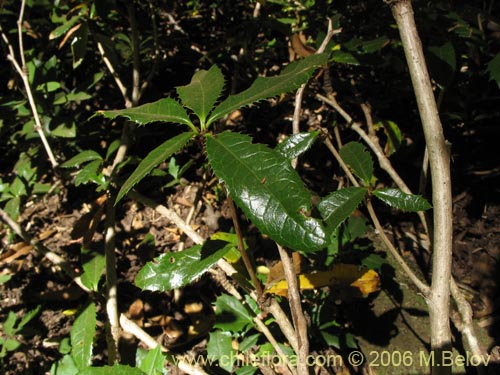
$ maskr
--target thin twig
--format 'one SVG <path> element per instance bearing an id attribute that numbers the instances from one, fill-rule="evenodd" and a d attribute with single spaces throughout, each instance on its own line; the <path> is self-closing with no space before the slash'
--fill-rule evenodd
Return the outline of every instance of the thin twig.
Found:
<path id="1" fill-rule="evenodd" d="M 145 344 L 151 349 L 153 349 L 160 345 L 162 352 L 169 352 L 169 350 L 163 346 L 162 346 L 152 337 L 134 322 L 129 319 L 122 313 L 120 316 L 120 322 L 122 329 L 126 332 L 131 334 Z M 180 357 L 176 356 L 175 363 L 172 363 L 176 366 L 182 371 L 188 374 L 193 375 L 207 375 L 207 373 L 201 369 L 193 366 Z"/>
<path id="2" fill-rule="evenodd" d="M 282 247 L 278 243 L 277 245 L 278 249 L 288 287 L 288 299 L 289 303 L 296 336 L 297 336 L 298 352 L 296 353 L 298 356 L 298 361 L 297 368 L 300 374 L 309 374 L 309 369 L 307 365 L 307 360 L 309 353 L 309 346 L 307 322 L 305 318 L 301 303 L 300 291 L 298 283 L 298 277 L 295 271 L 295 267 L 293 263 L 291 251 Z"/>
<path id="3" fill-rule="evenodd" d="M 103 60 L 106 66 L 112 75 L 119 89 L 121 94 L 124 99 L 126 109 L 132 107 L 132 102 L 128 96 L 126 87 L 123 83 L 121 79 L 106 54 L 102 43 L 98 41 L 97 46 Z"/>
<path id="4" fill-rule="evenodd" d="M 53 168 L 57 167 L 58 163 L 47 139 L 44 132 L 42 124 L 32 92 L 31 87 L 29 82 L 28 69 L 26 65 L 23 44 L 23 32 L 22 27 L 25 5 L 25 0 L 21 0 L 21 7 L 18 20 L 17 19 L 18 33 L 19 52 L 21 60 L 21 64 L 16 60 L 14 50 L 0 24 L 0 31 L 2 38 L 6 44 L 9 51 L 7 58 L 13 65 L 15 69 L 20 76 L 23 82 L 35 123 L 35 128 L 41 140 Z"/>
<path id="5" fill-rule="evenodd" d="M 297 135 L 300 131 L 300 117 L 302 101 L 303 95 L 306 87 L 306 83 L 303 83 L 297 91 L 295 96 L 294 111 L 292 123 L 292 133 Z M 338 31 L 334 30 L 332 20 L 328 17 L 328 27 L 327 34 L 322 42 L 321 46 L 314 54 L 320 54 L 324 52 L 327 46 L 331 39 Z M 292 166 L 295 168 L 297 165 L 297 158 L 292 160 Z"/>
<path id="6" fill-rule="evenodd" d="M 49 249 L 38 240 L 32 237 L 0 207 L 0 217 L 11 229 L 17 235 L 26 243 L 31 245 L 35 250 L 42 254 L 54 264 L 60 267 L 81 289 L 87 292 L 91 291 L 82 284 L 80 277 L 66 260 Z"/>
<path id="7" fill-rule="evenodd" d="M 254 268 L 250 259 L 245 249 L 243 241 L 243 237 L 239 223 L 236 208 L 233 201 L 231 197 L 228 192 L 227 196 L 227 200 L 229 207 L 234 228 L 237 236 L 238 242 L 238 249 L 246 269 L 248 273 L 256 291 L 257 295 L 257 299 L 259 300 L 263 294 L 263 290 L 261 284 L 256 275 Z"/>

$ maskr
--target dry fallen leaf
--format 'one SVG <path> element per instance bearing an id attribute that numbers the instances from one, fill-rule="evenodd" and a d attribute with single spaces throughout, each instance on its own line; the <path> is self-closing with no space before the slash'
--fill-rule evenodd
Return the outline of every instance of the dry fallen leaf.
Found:
<path id="1" fill-rule="evenodd" d="M 335 264 L 331 270 L 298 275 L 299 285 L 300 290 L 309 290 L 316 289 L 328 286 L 343 288 L 353 287 L 364 297 L 378 290 L 380 286 L 380 279 L 378 273 L 373 270 L 368 270 L 365 268 L 359 268 L 359 266 L 350 264 Z M 266 284 L 266 293 L 274 294 L 286 297 L 288 293 L 288 285 L 283 276 L 278 282 L 275 278 Z"/>

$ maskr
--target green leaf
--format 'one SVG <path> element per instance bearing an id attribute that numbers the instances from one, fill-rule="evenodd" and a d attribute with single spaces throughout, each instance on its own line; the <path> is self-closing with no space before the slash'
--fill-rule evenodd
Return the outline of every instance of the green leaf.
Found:
<path id="1" fill-rule="evenodd" d="M 498 85 L 500 89 L 500 53 L 499 53 L 488 63 L 487 67 L 487 71 L 488 71 L 490 75 L 490 79 L 495 81 Z"/>
<path id="2" fill-rule="evenodd" d="M 3 345 L 7 351 L 14 351 L 20 347 L 21 343 L 16 340 L 12 338 L 7 338 L 4 343 Z"/>
<path id="3" fill-rule="evenodd" d="M 94 182 L 99 185 L 101 181 L 100 180 L 98 172 L 101 166 L 101 160 L 94 160 L 86 165 L 78 174 L 75 178 L 75 186 L 77 186 L 91 182 Z"/>
<path id="4" fill-rule="evenodd" d="M 339 50 L 337 50 L 332 52 L 331 61 L 337 63 L 350 65 L 359 66 L 360 64 L 359 60 L 352 54 L 351 53 Z"/>
<path id="5" fill-rule="evenodd" d="M 9 336 L 12 336 L 16 334 L 17 330 L 14 329 L 15 324 L 17 319 L 16 315 L 13 311 L 9 311 L 9 312 L 5 321 L 2 325 L 2 329 L 5 334 Z"/>
<path id="6" fill-rule="evenodd" d="M 53 375 L 74 375 L 78 374 L 79 371 L 70 355 L 66 355 L 56 363 L 53 364 L 51 368 L 50 374 Z"/>
<path id="7" fill-rule="evenodd" d="M 374 190 L 373 194 L 378 198 L 390 206 L 397 208 L 404 211 L 409 211 L 413 212 L 422 211 L 432 208 L 431 204 L 424 198 L 419 195 L 414 195 L 405 193 L 398 189 L 390 188 L 386 188 L 384 189 Z"/>
<path id="8" fill-rule="evenodd" d="M 296 158 L 305 152 L 312 146 L 316 139 L 319 134 L 318 130 L 313 132 L 300 133 L 292 135 L 276 146 L 274 149 L 285 157 L 290 160 Z"/>
<path id="9" fill-rule="evenodd" d="M 273 77 L 258 77 L 248 89 L 235 95 L 231 95 L 218 106 L 214 109 L 207 122 L 207 126 L 217 120 L 237 109 L 249 105 L 258 101 L 296 90 L 298 88 L 309 79 L 315 69 L 327 63 L 327 54 L 316 54 L 290 64 L 283 70 L 279 76 Z"/>
<path id="10" fill-rule="evenodd" d="M 88 150 L 81 152 L 67 161 L 60 165 L 61 168 L 68 168 L 77 167 L 82 164 L 90 161 L 97 160 L 102 160 L 102 157 L 96 152 L 92 150 Z"/>
<path id="11" fill-rule="evenodd" d="M 388 157 L 398 150 L 401 144 L 402 140 L 402 135 L 401 131 L 399 127 L 395 122 L 389 120 L 387 121 L 383 121 L 375 123 L 374 126 L 377 130 L 382 127 L 387 137 L 387 144 L 385 147 L 385 151 Z"/>
<path id="12" fill-rule="evenodd" d="M 155 102 L 146 104 L 136 107 L 127 109 L 102 111 L 97 112 L 96 115 L 102 115 L 109 119 L 114 119 L 118 117 L 124 117 L 141 125 L 145 125 L 154 122 L 166 122 L 184 124 L 190 127 L 193 131 L 197 131 L 190 119 L 184 107 L 175 100 L 171 98 L 164 98 Z"/>
<path id="13" fill-rule="evenodd" d="M 124 365 L 115 364 L 114 366 L 94 367 L 88 367 L 79 372 L 78 375 L 144 375 L 144 372 L 137 368 Z"/>
<path id="14" fill-rule="evenodd" d="M 246 331 L 246 328 L 253 325 L 253 321 L 252 316 L 242 303 L 234 297 L 226 294 L 223 294 L 217 298 L 215 303 L 216 309 L 216 322 L 214 325 L 215 328 L 219 328 L 223 331 L 227 331 L 235 333 L 240 333 Z"/>
<path id="15" fill-rule="evenodd" d="M 333 230 L 351 215 L 361 202 L 367 193 L 367 189 L 359 187 L 350 187 L 335 191 L 324 198 L 321 201 L 318 205 L 318 208 L 324 220 L 330 225 Z"/>
<path id="16" fill-rule="evenodd" d="M 52 40 L 60 37 L 63 35 L 81 19 L 81 15 L 76 15 L 78 16 L 74 16 L 69 20 L 52 31 L 49 35 L 49 40 Z"/>
<path id="17" fill-rule="evenodd" d="M 98 288 L 98 284 L 101 277 L 103 273 L 105 265 L 105 257 L 100 254 L 96 254 L 92 259 L 84 264 L 83 267 L 84 272 L 81 277 L 81 281 L 83 285 L 92 290 L 97 292 Z"/>
<path id="18" fill-rule="evenodd" d="M 194 135 L 194 132 L 184 132 L 166 141 L 152 151 L 143 159 L 139 165 L 122 186 L 116 198 L 115 204 L 119 202 L 123 196 L 125 196 L 130 190 L 130 189 L 138 183 L 151 172 L 151 170 L 164 161 L 173 154 L 183 148 Z"/>
<path id="19" fill-rule="evenodd" d="M 236 358 L 232 346 L 232 339 L 229 332 L 214 331 L 209 334 L 209 340 L 206 347 L 207 353 L 207 357 L 212 360 L 219 360 L 219 367 L 229 372 L 231 372 L 233 368 L 233 363 Z"/>
<path id="20" fill-rule="evenodd" d="M 160 344 L 156 348 L 149 350 L 145 356 L 139 361 L 137 361 L 137 367 L 141 370 L 148 375 L 153 375 L 162 374 L 166 372 L 164 365 L 166 359 L 165 355 L 162 354 Z"/>
<path id="21" fill-rule="evenodd" d="M 23 316 L 16 329 L 16 331 L 18 331 L 22 330 L 24 326 L 28 323 L 40 312 L 41 308 L 41 306 L 38 306 L 34 309 L 29 311 Z"/>
<path id="22" fill-rule="evenodd" d="M 15 221 L 19 218 L 20 212 L 20 207 L 21 201 L 20 197 L 16 196 L 6 202 L 4 209 L 5 211 L 9 216 L 9 217 Z"/>
<path id="23" fill-rule="evenodd" d="M 62 123 L 58 125 L 53 129 L 51 131 L 51 135 L 56 137 L 67 138 L 72 138 L 76 137 L 76 124 L 73 120 L 69 120 L 67 121 Z"/>
<path id="24" fill-rule="evenodd" d="M 208 115 L 221 93 L 224 85 L 224 78 L 219 68 L 214 64 L 208 71 L 202 70 L 196 72 L 193 76 L 190 84 L 185 86 L 177 87 L 177 92 L 184 105 L 192 110 L 200 119 L 202 129 L 204 128 L 205 122 Z"/>
<path id="25" fill-rule="evenodd" d="M 79 370 L 83 370 L 90 366 L 92 361 L 92 354 L 93 342 L 96 329 L 96 308 L 94 303 L 90 303 L 82 313 L 77 318 L 74 323 L 70 333 L 72 349 L 71 354 L 76 366 Z"/>
<path id="26" fill-rule="evenodd" d="M 192 248 L 179 252 L 163 254 L 152 262 L 148 262 L 137 274 L 135 282 L 138 287 L 144 290 L 158 291 L 166 291 L 182 287 L 194 281 L 207 271 L 231 249 L 231 245 L 223 241 L 214 241 L 208 240 L 205 244 L 193 246 Z"/>
<path id="27" fill-rule="evenodd" d="M 0 285 L 2 285 L 8 282 L 12 277 L 12 275 L 10 274 L 0 274 Z"/>
<path id="28" fill-rule="evenodd" d="M 370 154 L 363 145 L 357 142 L 351 142 L 341 147 L 340 154 L 345 163 L 349 166 L 358 177 L 361 178 L 366 185 L 369 185 L 373 175 L 373 161 Z"/>
<path id="29" fill-rule="evenodd" d="M 307 216 L 311 206 L 311 196 L 304 186 L 302 181 L 287 159 L 275 151 L 261 144 L 252 144 L 250 137 L 241 134 L 226 132 L 215 137 L 207 134 L 206 141 L 206 148 L 210 163 L 217 177 L 226 184 L 227 189 L 236 203 L 259 229 L 263 233 L 269 236 L 282 245 L 293 249 L 308 252 L 318 250 L 326 246 L 326 236 L 321 223 L 317 220 Z"/>

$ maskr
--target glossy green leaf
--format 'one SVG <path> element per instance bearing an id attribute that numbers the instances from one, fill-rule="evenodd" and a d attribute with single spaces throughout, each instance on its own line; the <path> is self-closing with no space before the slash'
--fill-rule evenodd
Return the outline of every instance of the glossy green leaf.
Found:
<path id="1" fill-rule="evenodd" d="M 148 375 L 156 375 L 163 374 L 167 372 L 164 365 L 165 365 L 166 356 L 162 354 L 160 344 L 156 348 L 149 350 L 146 355 L 137 362 L 137 367 L 141 370 Z"/>
<path id="2" fill-rule="evenodd" d="M 150 173 L 153 169 L 172 155 L 183 148 L 189 141 L 194 136 L 194 132 L 184 132 L 164 142 L 149 153 L 142 161 L 121 187 L 116 199 L 115 204 L 119 202 L 130 190 L 134 186 Z"/>
<path id="3" fill-rule="evenodd" d="M 233 199 L 246 215 L 261 231 L 282 245 L 294 249 L 306 252 L 317 251 L 326 245 L 326 235 L 320 222 L 308 215 L 311 205 L 311 197 L 297 173 L 291 166 L 289 160 L 277 152 L 261 144 L 252 144 L 250 137 L 237 133 L 225 132 L 217 136 L 207 135 L 206 140 L 206 147 L 209 160 L 216 175 L 226 186 Z"/>
<path id="4" fill-rule="evenodd" d="M 221 93 L 224 85 L 224 78 L 219 68 L 214 64 L 208 71 L 202 70 L 196 72 L 193 76 L 190 84 L 185 86 L 177 87 L 177 92 L 184 105 L 192 110 L 199 118 L 203 128 L 207 117 Z"/>
<path id="5" fill-rule="evenodd" d="M 331 61 L 334 62 L 342 64 L 352 65 L 359 66 L 360 64 L 359 60 L 352 54 L 348 52 L 338 50 L 333 52 L 331 57 Z"/>
<path id="6" fill-rule="evenodd" d="M 92 354 L 93 342 L 96 329 L 96 308 L 94 303 L 90 303 L 85 309 L 77 318 L 74 323 L 70 333 L 72 349 L 71 355 L 74 361 L 76 366 L 79 370 L 83 370 L 90 366 L 92 361 Z"/>
<path id="7" fill-rule="evenodd" d="M 312 146 L 316 139 L 319 134 L 318 130 L 313 132 L 300 133 L 292 135 L 276 146 L 275 149 L 277 151 L 285 157 L 290 160 L 296 158 L 308 150 Z"/>
<path id="8" fill-rule="evenodd" d="M 83 264 L 83 269 L 84 273 L 81 276 L 81 281 L 83 285 L 92 290 L 97 292 L 98 288 L 98 284 L 101 277 L 104 271 L 105 263 L 105 257 L 100 254 L 96 254 L 91 260 Z"/>
<path id="9" fill-rule="evenodd" d="M 231 95 L 218 106 L 212 112 L 207 123 L 210 124 L 237 109 L 249 105 L 258 101 L 272 97 L 295 90 L 308 80 L 316 68 L 327 63 L 327 54 L 316 54 L 290 64 L 284 69 L 279 76 L 273 77 L 258 77 L 248 89 L 235 95 Z"/>
<path id="10" fill-rule="evenodd" d="M 192 248 L 179 252 L 163 254 L 152 262 L 148 262 L 137 274 L 135 282 L 138 287 L 145 290 L 158 291 L 166 291 L 182 287 L 189 284 L 194 281 L 206 272 L 215 264 L 231 249 L 231 245 L 223 241 L 214 241 L 208 240 L 205 244 L 193 246 Z"/>
<path id="11" fill-rule="evenodd" d="M 321 201 L 318 205 L 318 208 L 324 220 L 334 229 L 350 216 L 359 205 L 361 203 L 367 192 L 367 188 L 355 187 L 350 187 L 335 191 L 324 198 Z"/>
<path id="12" fill-rule="evenodd" d="M 102 160 L 102 157 L 96 152 L 92 150 L 88 150 L 81 152 L 67 161 L 60 165 L 61 168 L 68 168 L 77 167 L 82 164 L 90 161 L 97 160 Z"/>
<path id="13" fill-rule="evenodd" d="M 82 371 L 79 372 L 78 375 L 144 375 L 144 372 L 139 369 L 139 368 L 127 366 L 128 365 L 123 365 L 115 364 L 114 366 L 94 367 L 88 367 Z"/>
<path id="14" fill-rule="evenodd" d="M 232 345 L 232 338 L 229 332 L 214 331 L 209 334 L 209 340 L 206 347 L 207 355 L 210 360 L 219 360 L 219 367 L 220 367 L 230 373 L 233 368 L 233 364 L 236 359 Z"/>
<path id="15" fill-rule="evenodd" d="M 223 331 L 227 331 L 235 333 L 240 333 L 246 331 L 246 328 L 253 325 L 253 319 L 251 314 L 239 300 L 232 296 L 224 294 L 217 298 L 215 303 L 216 309 L 216 322 L 214 325 L 215 328 L 219 328 Z"/>
<path id="16" fill-rule="evenodd" d="M 500 53 L 496 53 L 498 54 L 488 63 L 487 68 L 488 71 L 490 76 L 490 79 L 495 81 L 499 87 L 500 89 Z"/>
<path id="17" fill-rule="evenodd" d="M 340 154 L 345 163 L 351 168 L 355 175 L 362 179 L 365 184 L 369 186 L 373 173 L 373 162 L 372 158 L 370 154 L 363 145 L 357 142 L 350 142 L 342 147 L 340 150 Z"/>
<path id="18" fill-rule="evenodd" d="M 374 190 L 373 193 L 376 197 L 392 207 L 394 207 L 404 211 L 409 211 L 413 212 L 424 211 L 428 209 L 432 208 L 431 204 L 424 198 L 418 195 L 407 194 L 398 189 L 390 188 L 386 188 L 384 189 Z"/>
<path id="19" fill-rule="evenodd" d="M 124 117 L 141 125 L 145 125 L 154 122 L 166 122 L 184 124 L 195 130 L 194 126 L 191 121 L 186 111 L 179 102 L 171 98 L 164 98 L 157 101 L 132 108 L 119 110 L 100 111 L 97 113 L 107 118 L 112 119 L 119 117 Z"/>

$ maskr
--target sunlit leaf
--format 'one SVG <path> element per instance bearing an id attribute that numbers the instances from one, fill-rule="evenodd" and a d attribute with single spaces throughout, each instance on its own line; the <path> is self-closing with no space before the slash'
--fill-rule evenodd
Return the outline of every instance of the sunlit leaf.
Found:
<path id="1" fill-rule="evenodd" d="M 230 373 L 233 367 L 233 363 L 236 358 L 234 354 L 234 350 L 232 347 L 232 341 L 231 334 L 228 332 L 215 331 L 210 333 L 209 340 L 206 347 L 207 355 L 210 359 L 219 361 L 219 367 L 220 367 Z M 232 358 L 232 361 L 228 360 Z"/>
<path id="2" fill-rule="evenodd" d="M 252 144 L 250 137 L 241 134 L 226 132 L 215 137 L 207 134 L 206 143 L 207 152 L 211 166 L 219 179 L 224 182 L 233 199 L 246 215 L 261 231 L 282 245 L 293 249 L 307 252 L 319 250 L 326 245 L 326 235 L 321 223 L 308 215 L 311 205 L 311 195 L 307 190 L 297 173 L 291 166 L 289 160 L 277 152 L 261 144 Z"/>
<path id="3" fill-rule="evenodd" d="M 290 160 L 296 158 L 305 152 L 312 146 L 316 139 L 319 134 L 318 130 L 313 132 L 295 134 L 290 136 L 282 142 L 278 144 L 274 149 Z"/>
<path id="4" fill-rule="evenodd" d="M 298 275 L 299 285 L 300 290 L 309 290 L 321 288 L 326 286 L 330 286 L 334 288 L 340 288 L 353 287 L 360 291 L 360 295 L 365 296 L 379 290 L 380 284 L 380 280 L 376 271 L 358 267 L 357 265 L 347 264 L 335 264 L 332 270 L 328 271 L 322 271 L 306 274 L 302 274 Z M 266 292 L 269 293 L 287 297 L 288 293 L 288 284 L 286 280 L 282 280 L 266 286 Z"/>
<path id="5" fill-rule="evenodd" d="M 202 124 L 204 124 L 207 117 L 221 93 L 224 86 L 224 78 L 219 68 L 214 64 L 208 71 L 202 70 L 197 71 L 193 76 L 190 84 L 186 86 L 177 87 L 177 92 L 184 105 L 192 110 L 199 118 Z"/>
<path id="6" fill-rule="evenodd" d="M 214 110 L 206 123 L 210 124 L 235 110 L 261 100 L 269 98 L 295 90 L 308 80 L 316 68 L 326 64 L 327 58 L 327 54 L 316 54 L 290 64 L 283 70 L 279 76 L 273 77 L 258 77 L 248 89 L 235 95 L 231 95 L 218 106 Z"/>
<path id="7" fill-rule="evenodd" d="M 390 188 L 374 190 L 373 193 L 376 197 L 392 207 L 394 207 L 404 211 L 413 211 L 411 212 L 424 211 L 433 208 L 428 201 L 424 198 L 418 195 L 407 194 L 398 189 Z"/>
<path id="8" fill-rule="evenodd" d="M 119 110 L 112 110 L 100 111 L 96 113 L 113 120 L 118 117 L 124 117 L 141 125 L 145 125 L 154 122 L 166 122 L 184 124 L 189 126 L 192 130 L 196 130 L 189 117 L 186 111 L 179 102 L 171 98 L 165 98 L 157 101 L 132 108 Z"/>
<path id="9" fill-rule="evenodd" d="M 137 367 L 141 370 L 148 375 L 155 375 L 162 374 L 166 373 L 165 364 L 166 356 L 162 354 L 160 344 L 156 348 L 149 350 L 145 356 L 139 361 L 137 361 Z"/>
<path id="10" fill-rule="evenodd" d="M 83 264 L 83 268 L 84 272 L 81 276 L 81 281 L 83 285 L 90 289 L 94 291 L 98 291 L 98 284 L 101 277 L 103 273 L 105 265 L 105 257 L 100 254 L 96 254 L 91 260 Z"/>
<path id="11" fill-rule="evenodd" d="M 145 290 L 158 291 L 166 291 L 182 287 L 194 281 L 206 272 L 224 256 L 230 249 L 231 245 L 223 241 L 209 241 L 202 245 L 196 245 L 189 249 L 183 251 L 163 254 L 152 262 L 148 262 L 139 272 L 136 278 L 135 282 L 138 287 Z"/>
<path id="12" fill-rule="evenodd" d="M 93 344 L 96 328 L 96 308 L 94 303 L 90 303 L 85 309 L 77 318 L 74 323 L 70 333 L 72 349 L 71 355 L 74 361 L 76 366 L 79 370 L 83 370 L 90 366 L 92 361 L 92 352 Z"/>
<path id="13" fill-rule="evenodd" d="M 78 373 L 78 375 L 144 375 L 144 372 L 138 368 L 125 365 L 115 364 L 114 366 L 94 367 L 88 367 Z"/>

